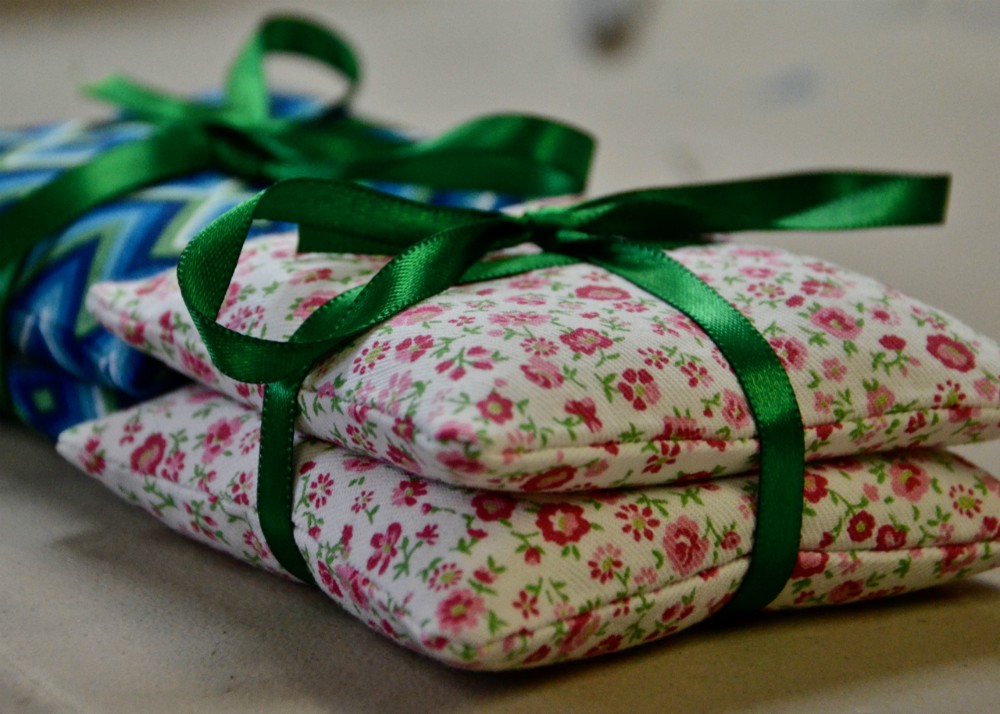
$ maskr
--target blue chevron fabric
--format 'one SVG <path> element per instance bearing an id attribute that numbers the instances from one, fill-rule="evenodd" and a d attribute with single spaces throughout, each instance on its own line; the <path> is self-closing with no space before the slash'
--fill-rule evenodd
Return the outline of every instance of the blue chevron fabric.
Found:
<path id="1" fill-rule="evenodd" d="M 54 437 L 63 429 L 165 391 L 175 385 L 177 378 L 100 327 L 83 308 L 86 291 L 95 281 L 139 279 L 172 267 L 188 241 L 212 220 L 249 197 L 257 188 L 230 177 L 208 171 L 141 190 L 81 215 L 72 225 L 37 247 L 27 257 L 18 287 L 8 306 L 6 338 L 21 358 L 12 360 L 7 377 L 15 406 L 24 422 Z M 152 127 L 140 122 L 121 120 L 90 124 L 71 121 L 0 133 L 0 212 L 33 189 L 51 180 L 61 171 L 81 163 L 121 143 L 147 136 Z M 373 182 L 374 188 L 439 205 L 472 206 L 489 209 L 509 204 L 513 199 L 483 192 L 437 191 L 416 187 Z M 288 97 L 275 98 L 275 110 L 287 116 L 314 110 L 311 101 Z M 254 227 L 255 235 L 283 227 L 263 224 Z"/>

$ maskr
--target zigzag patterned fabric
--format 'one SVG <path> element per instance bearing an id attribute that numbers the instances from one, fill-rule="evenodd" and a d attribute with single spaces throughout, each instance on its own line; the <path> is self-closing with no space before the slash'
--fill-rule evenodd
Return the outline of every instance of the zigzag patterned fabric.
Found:
<path id="1" fill-rule="evenodd" d="M 88 286 L 99 281 L 132 279 L 149 276 L 173 265 L 190 239 L 215 218 L 251 196 L 257 188 L 218 173 L 204 172 L 141 190 L 87 212 L 59 234 L 37 247 L 25 261 L 22 280 L 8 306 L 8 340 L 25 360 L 14 360 L 7 377 L 13 400 L 23 421 L 53 437 L 69 426 L 164 392 L 177 384 L 175 377 L 98 326 L 83 307 Z M 82 163 L 115 146 L 150 134 L 150 125 L 125 119 L 92 124 L 73 121 L 0 132 L 0 211 L 66 169 Z M 380 182 L 369 184 L 381 190 L 438 205 L 454 205 L 493 209 L 512 203 L 514 199 L 484 192 L 442 191 Z M 293 117 L 316 110 L 314 101 L 293 97 L 273 98 L 275 113 Z M 253 236 L 277 226 L 263 224 L 256 227 Z"/>

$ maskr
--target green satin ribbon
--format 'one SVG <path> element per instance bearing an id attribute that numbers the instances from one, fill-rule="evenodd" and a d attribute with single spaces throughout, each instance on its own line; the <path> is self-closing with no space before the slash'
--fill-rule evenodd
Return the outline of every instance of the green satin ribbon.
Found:
<path id="1" fill-rule="evenodd" d="M 759 445 L 760 484 L 751 564 L 728 609 L 747 612 L 767 605 L 781 591 L 795 564 L 800 539 L 804 464 L 803 427 L 794 391 L 776 354 L 747 318 L 691 272 L 665 254 L 663 249 L 704 242 L 706 233 L 740 231 L 852 229 L 937 223 L 943 221 L 949 178 L 863 173 L 819 173 L 630 192 L 563 207 L 547 207 L 518 216 L 470 210 L 431 207 L 380 194 L 350 183 L 297 180 L 277 184 L 213 222 L 183 252 L 177 271 L 183 297 L 218 369 L 236 380 L 266 384 L 257 493 L 261 525 L 269 547 L 286 569 L 307 583 L 313 577 L 295 541 L 292 520 L 294 475 L 292 445 L 299 387 L 315 362 L 392 316 L 458 283 L 486 280 L 543 268 L 585 261 L 606 268 L 688 315 L 704 329 L 730 363 L 742 387 L 755 422 Z M 314 312 L 285 343 L 248 336 L 223 327 L 217 320 L 250 223 L 257 217 L 299 224 L 299 251 L 392 253 L 394 257 L 366 285 L 343 293 Z M 481 262 L 487 252 L 531 241 L 542 248 L 542 253 Z"/>
<path id="2" fill-rule="evenodd" d="M 110 149 L 84 164 L 65 171 L 0 214 L 0 375 L 5 374 L 6 309 L 13 288 L 30 278 L 21 268 L 28 251 L 91 208 L 145 186 L 211 168 L 253 182 L 267 183 L 291 177 L 383 180 L 431 187 L 493 191 L 528 197 L 573 194 L 584 189 L 593 150 L 593 138 L 577 129 L 551 120 L 521 115 L 488 115 L 465 123 L 437 137 L 418 141 L 400 139 L 375 123 L 346 116 L 346 108 L 360 81 L 359 63 L 347 42 L 323 27 L 295 17 L 275 17 L 264 21 L 240 52 L 230 70 L 222 104 L 216 106 L 172 97 L 116 75 L 87 88 L 89 94 L 128 110 L 130 114 L 157 126 L 149 137 Z M 280 51 L 316 61 L 342 77 L 348 85 L 343 97 L 313 119 L 291 119 L 272 116 L 264 72 L 266 55 Z M 5 379 L 0 381 L 0 413 L 13 414 Z"/>

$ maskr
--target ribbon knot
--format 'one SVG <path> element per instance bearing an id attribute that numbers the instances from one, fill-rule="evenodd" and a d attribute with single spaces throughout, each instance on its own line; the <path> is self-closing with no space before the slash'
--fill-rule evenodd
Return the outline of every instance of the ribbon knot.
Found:
<path id="1" fill-rule="evenodd" d="M 327 29 L 303 19 L 281 16 L 265 20 L 247 42 L 233 64 L 220 103 L 197 102 L 175 97 L 116 75 L 87 88 L 88 94 L 124 109 L 128 115 L 155 125 L 149 137 L 114 147 L 86 163 L 68 170 L 0 212 L 0 389 L 0 413 L 14 412 L 4 379 L 6 336 L 4 317 L 14 283 L 31 280 L 22 263 L 28 251 L 94 207 L 148 185 L 207 170 L 215 170 L 259 184 L 295 177 L 313 177 L 376 180 L 437 188 L 489 191 L 521 197 L 549 196 L 579 193 L 585 186 L 594 144 L 590 135 L 557 121 L 522 115 L 492 115 L 468 121 L 439 136 L 419 141 L 406 140 L 376 123 L 349 116 L 348 106 L 360 80 L 359 64 L 349 43 Z M 347 81 L 343 96 L 326 106 L 295 116 L 279 116 L 273 110 L 264 75 L 264 59 L 272 52 L 292 54 L 321 63 Z"/>

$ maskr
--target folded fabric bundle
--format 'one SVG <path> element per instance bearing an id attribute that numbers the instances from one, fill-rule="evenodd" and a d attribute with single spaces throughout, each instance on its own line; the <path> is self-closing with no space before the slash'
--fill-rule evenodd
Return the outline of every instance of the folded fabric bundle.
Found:
<path id="1" fill-rule="evenodd" d="M 751 474 L 689 484 L 557 494 L 515 494 L 460 488 L 410 475 L 395 467 L 310 438 L 299 437 L 295 450 L 293 535 L 318 586 L 344 608 L 383 635 L 454 666 L 484 669 L 528 667 L 612 652 L 669 635 L 705 619 L 725 605 L 743 577 L 754 542 L 757 478 Z M 806 468 L 801 539 L 792 575 L 770 608 L 789 608 L 845 603 L 897 594 L 942 583 L 1000 565 L 1000 481 L 944 450 L 916 450 L 815 461 Z M 259 521 L 256 485 L 261 422 L 259 413 L 207 388 L 190 386 L 132 409 L 69 429 L 58 441 L 59 453 L 120 495 L 183 534 L 267 570 L 287 575 L 267 546 Z"/>
<path id="2" fill-rule="evenodd" d="M 497 208 L 525 197 L 576 193 L 583 188 L 593 142 L 585 134 L 556 122 L 518 115 L 491 116 L 468 122 L 439 137 L 417 141 L 397 131 L 348 115 L 347 104 L 360 78 L 353 50 L 340 38 L 312 22 L 280 16 L 263 22 L 236 59 L 223 96 L 193 103 L 175 99 L 115 76 L 89 90 L 126 110 L 118 120 L 90 124 L 67 122 L 0 133 L 0 284 L 0 408 L 53 436 L 80 417 L 101 414 L 109 405 L 130 403 L 176 386 L 176 379 L 108 334 L 81 308 L 87 288 L 96 281 L 147 277 L 173 265 L 188 241 L 211 221 L 248 198 L 260 186 L 289 175 L 319 175 L 363 179 L 377 188 L 435 204 Z M 345 99 L 325 107 L 315 99 L 269 94 L 264 83 L 263 62 L 270 52 L 292 53 L 321 63 L 348 81 Z M 10 364 L 16 354 L 48 371 L 44 382 L 36 371 L 30 380 Z M 103 397 L 88 401 L 76 387 L 82 383 Z"/>
<path id="3" fill-rule="evenodd" d="M 759 443 L 738 378 L 710 338 L 686 315 L 601 267 L 580 263 L 457 286 L 423 301 L 365 333 L 316 366 L 302 384 L 299 427 L 305 434 L 374 456 L 414 474 L 462 485 L 517 491 L 552 491 L 646 485 L 743 472 L 752 467 Z M 870 451 L 964 443 L 1000 436 L 1000 346 L 956 319 L 859 274 L 813 258 L 740 244 L 707 244 L 667 252 L 742 311 L 775 349 L 790 379 L 802 415 L 808 460 Z M 296 254 L 295 234 L 258 240 L 244 249 L 218 318 L 225 327 L 257 337 L 286 341 L 320 305 L 365 283 L 388 262 L 388 257 L 329 253 Z M 87 297 L 90 310 L 108 329 L 184 374 L 260 409 L 263 390 L 226 377 L 213 362 L 184 304 L 174 270 L 143 281 L 97 284 Z"/>

